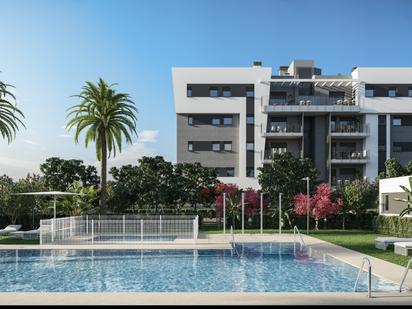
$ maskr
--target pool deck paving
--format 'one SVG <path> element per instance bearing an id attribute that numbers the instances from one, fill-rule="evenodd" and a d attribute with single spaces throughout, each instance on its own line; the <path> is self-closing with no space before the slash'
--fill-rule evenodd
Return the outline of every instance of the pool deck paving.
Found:
<path id="1" fill-rule="evenodd" d="M 366 292 L 287 292 L 162 292 L 75 292 L 0 292 L 0 305 L 13 304 L 17 305 L 30 304 L 34 305 L 61 304 L 87 304 L 91 305 L 108 304 L 130 304 L 153 305 L 171 304 L 180 305 L 206 304 L 213 305 L 274 305 L 278 304 L 291 305 L 302 305 L 306 304 L 317 305 L 333 304 L 356 305 L 412 305 L 412 272 L 411 270 L 405 282 L 407 290 L 401 293 L 397 291 L 385 292 L 372 292 L 372 298 L 368 298 Z M 178 240 L 172 243 L 114 244 L 72 245 L 0 245 L 0 249 L 86 249 L 199 249 L 230 249 L 233 237 L 236 242 L 294 242 L 293 234 L 236 234 L 232 236 L 229 234 L 201 234 L 196 242 Z M 326 254 L 356 267 L 360 267 L 363 257 L 368 257 L 372 265 L 372 271 L 374 275 L 399 284 L 405 271 L 404 267 L 345 248 L 302 234 L 302 238 L 305 244 L 310 250 L 310 254 L 317 255 Z"/>

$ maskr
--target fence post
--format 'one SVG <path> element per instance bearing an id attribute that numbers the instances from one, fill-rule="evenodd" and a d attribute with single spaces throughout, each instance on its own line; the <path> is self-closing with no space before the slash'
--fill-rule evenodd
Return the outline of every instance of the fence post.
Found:
<path id="1" fill-rule="evenodd" d="M 43 232 L 42 224 L 42 220 L 40 220 L 40 226 L 39 241 L 41 246 L 42 242 L 42 237 L 43 239 L 42 235 L 43 233 L 42 230 Z"/>
<path id="2" fill-rule="evenodd" d="M 242 203 L 241 201 L 242 205 L 241 203 L 242 209 L 242 234 L 244 234 L 244 192 L 242 192 Z"/>
<path id="3" fill-rule="evenodd" d="M 69 236 L 72 237 L 72 217 L 69 217 Z"/>
<path id="4" fill-rule="evenodd" d="M 86 235 L 88 235 L 88 215 L 86 215 Z"/>
<path id="5" fill-rule="evenodd" d="M 260 196 L 260 222 L 261 220 L 260 225 L 260 233 L 263 234 L 263 193 L 261 193 Z"/>
<path id="6" fill-rule="evenodd" d="M 51 234 L 52 244 L 54 241 L 54 219 L 51 219 L 51 223 L 52 221 L 51 226 L 52 234 L 51 232 L 52 236 Z"/>
<path id="7" fill-rule="evenodd" d="M 91 223 L 91 228 L 92 240 L 92 244 L 94 244 L 94 221 L 92 218 Z"/>
<path id="8" fill-rule="evenodd" d="M 141 236 L 141 241 L 143 241 L 143 222 L 144 222 L 142 218 L 140 221 Z"/>
<path id="9" fill-rule="evenodd" d="M 223 234 L 226 234 L 226 193 L 223 193 Z"/>
<path id="10" fill-rule="evenodd" d="M 162 215 L 160 215 L 159 226 L 159 234 L 161 238 L 162 232 Z"/>
<path id="11" fill-rule="evenodd" d="M 123 215 L 123 235 L 125 235 L 125 215 Z"/>
<path id="12" fill-rule="evenodd" d="M 198 217 L 197 215 L 193 221 L 193 241 L 195 242 L 197 238 L 197 229 Z"/>

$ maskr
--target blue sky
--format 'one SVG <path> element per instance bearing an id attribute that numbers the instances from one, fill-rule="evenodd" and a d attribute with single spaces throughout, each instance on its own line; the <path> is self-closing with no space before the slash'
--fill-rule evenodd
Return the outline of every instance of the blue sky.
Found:
<path id="1" fill-rule="evenodd" d="M 350 73 L 352 66 L 412 66 L 412 17 L 412 1 L 403 0 L 345 1 L 249 0 L 129 0 L 36 0 L 0 0 L 0 26 L 1 32 L 0 55 L 0 79 L 14 85 L 19 106 L 25 112 L 27 129 L 20 131 L 16 140 L 10 145 L 0 140 L 0 174 L 5 173 L 15 178 L 24 176 L 28 172 L 38 172 L 38 165 L 50 156 L 81 159 L 90 164 L 96 163 L 94 148 L 85 149 L 83 143 L 76 145 L 70 132 L 64 131 L 66 109 L 78 101 L 69 95 L 78 93 L 84 81 L 96 81 L 100 76 L 109 82 L 119 82 L 118 90 L 129 93 L 138 106 L 138 131 L 140 135 L 132 146 L 128 146 L 110 165 L 135 163 L 140 156 L 159 154 L 172 161 L 176 161 L 176 130 L 171 77 L 171 68 L 175 66 L 249 66 L 253 60 L 262 60 L 264 66 L 278 67 L 296 59 L 314 59 L 317 66 L 322 68 L 324 74 Z"/>

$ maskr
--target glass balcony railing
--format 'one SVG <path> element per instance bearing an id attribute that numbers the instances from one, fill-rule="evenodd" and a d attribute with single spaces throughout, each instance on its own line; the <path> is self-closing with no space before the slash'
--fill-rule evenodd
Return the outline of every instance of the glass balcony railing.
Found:
<path id="1" fill-rule="evenodd" d="M 296 96 L 298 97 L 284 98 L 269 98 L 269 105 L 301 105 L 299 106 L 316 105 L 357 105 L 356 100 L 353 98 L 334 97 L 322 96 Z"/>
<path id="2" fill-rule="evenodd" d="M 302 128 L 298 125 L 279 125 L 275 123 L 273 123 L 269 125 L 267 129 L 267 133 L 295 133 L 302 132 L 301 129 Z"/>
<path id="3" fill-rule="evenodd" d="M 266 160 L 271 160 L 273 158 L 274 154 L 282 154 L 287 152 L 287 148 L 268 148 L 270 149 L 265 149 L 263 159 Z"/>
<path id="4" fill-rule="evenodd" d="M 336 124 L 332 123 L 331 126 L 331 132 L 334 133 L 367 133 L 367 127 L 366 125 L 358 124 Z"/>
<path id="5" fill-rule="evenodd" d="M 332 154 L 331 158 L 337 160 L 363 160 L 368 158 L 368 154 L 366 150 L 362 150 L 364 151 L 346 151 L 332 152 Z"/>

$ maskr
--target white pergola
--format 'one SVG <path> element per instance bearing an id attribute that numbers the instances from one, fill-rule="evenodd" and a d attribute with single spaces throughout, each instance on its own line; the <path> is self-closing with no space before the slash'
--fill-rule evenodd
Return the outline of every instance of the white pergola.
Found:
<path id="1" fill-rule="evenodd" d="M 15 193 L 12 195 L 16 195 L 35 196 L 53 196 L 54 198 L 54 207 L 53 205 L 54 211 L 54 218 L 56 218 L 56 202 L 57 196 L 69 196 L 82 195 L 78 193 L 69 192 L 55 191 L 46 191 L 44 192 L 31 192 L 19 193 Z"/>

